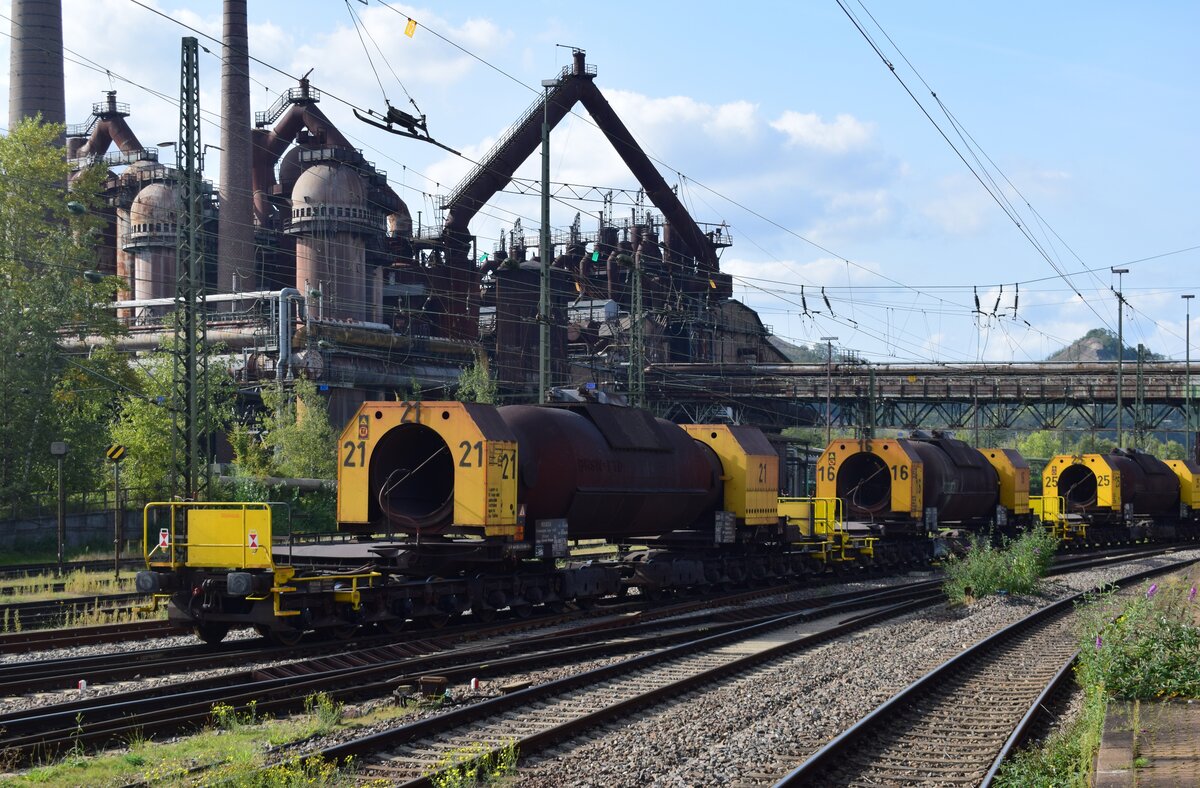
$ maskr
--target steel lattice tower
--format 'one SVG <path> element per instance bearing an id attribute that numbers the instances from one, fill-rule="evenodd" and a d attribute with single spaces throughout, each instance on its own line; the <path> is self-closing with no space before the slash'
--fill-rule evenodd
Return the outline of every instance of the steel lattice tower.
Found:
<path id="1" fill-rule="evenodd" d="M 208 487 L 209 474 L 203 434 L 208 425 L 207 364 L 201 198 L 201 175 L 199 165 L 201 150 L 198 61 L 198 43 L 195 37 L 182 38 L 180 109 L 180 130 L 178 142 L 179 197 L 174 358 L 173 363 L 173 397 L 174 409 L 172 450 L 175 494 L 190 499 L 200 499 Z"/>

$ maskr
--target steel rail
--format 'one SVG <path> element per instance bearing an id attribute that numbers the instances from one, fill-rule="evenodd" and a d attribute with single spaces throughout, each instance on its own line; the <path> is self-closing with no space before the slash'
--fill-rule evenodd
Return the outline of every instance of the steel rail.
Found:
<path id="1" fill-rule="evenodd" d="M 0 728 L 6 729 L 6 750 L 15 758 L 26 761 L 78 746 L 91 746 L 111 741 L 136 730 L 165 734 L 207 721 L 214 703 L 225 703 L 240 711 L 253 707 L 261 713 L 298 712 L 306 695 L 322 691 L 337 699 L 389 694 L 398 686 L 435 670 L 442 674 L 487 676 L 499 672 L 562 664 L 564 658 L 589 659 L 601 655 L 660 647 L 696 637 L 698 631 L 706 634 L 746 629 L 745 622 L 714 624 L 706 621 L 676 633 L 664 632 L 661 621 L 636 621 L 623 628 L 601 629 L 589 625 L 576 632 L 530 638 L 506 644 L 484 644 L 451 651 L 445 641 L 426 641 L 344 654 L 170 686 L 147 689 L 110 697 L 82 700 L 0 716 Z M 849 609 L 879 603 L 880 592 L 865 597 L 858 591 L 859 600 L 828 604 L 825 599 L 806 600 L 808 615 L 823 615 L 840 604 Z M 636 640 L 638 631 L 650 633 Z"/>
<path id="2" fill-rule="evenodd" d="M 561 696 L 639 671 L 649 670 L 675 659 L 684 658 L 758 636 L 787 626 L 830 616 L 840 610 L 861 609 L 862 603 L 845 602 L 819 609 L 785 615 L 690 641 L 589 671 L 531 687 L 403 726 L 324 749 L 308 757 L 340 761 L 352 756 L 362 765 L 364 756 L 396 747 L 456 728 L 503 715 L 515 709 Z M 733 674 L 745 671 L 773 658 L 803 650 L 886 619 L 928 606 L 944 599 L 940 591 L 929 591 L 922 597 L 884 608 L 868 616 L 860 616 L 770 647 L 744 657 L 723 661 L 716 666 L 586 713 L 563 724 L 551 726 L 513 742 L 518 751 L 525 754 L 535 752 L 596 725 L 619 717 L 628 710 L 654 704 Z M 433 773 L 402 783 L 407 786 L 430 786 Z M 491 748 L 487 755 L 496 756 L 502 748 Z"/>
<path id="3" fill-rule="evenodd" d="M 830 784 L 832 774 L 844 765 L 849 753 L 865 748 L 867 741 L 888 727 L 902 712 L 933 692 L 954 674 L 968 670 L 969 662 L 1010 639 L 1067 610 L 1092 591 L 1079 593 L 1042 608 L 1019 621 L 991 635 L 943 663 L 882 704 L 824 746 L 776 783 L 776 787 Z M 1110 585 L 1127 586 L 1146 578 L 1178 570 L 1196 562 L 1188 560 L 1131 574 Z"/>
<path id="4" fill-rule="evenodd" d="M 1077 650 L 1061 666 L 1054 676 L 1030 706 L 999 752 L 981 783 L 979 788 L 987 788 L 991 785 L 1004 762 L 1012 751 L 1024 742 L 1035 722 L 1045 715 L 1047 706 L 1051 699 L 1063 686 L 1073 674 L 1072 670 L 1079 657 L 1079 651 Z"/>

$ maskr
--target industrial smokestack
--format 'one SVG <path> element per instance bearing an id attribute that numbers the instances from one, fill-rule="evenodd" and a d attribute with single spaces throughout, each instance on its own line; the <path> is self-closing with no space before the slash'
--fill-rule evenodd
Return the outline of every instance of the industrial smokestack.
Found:
<path id="1" fill-rule="evenodd" d="M 46 123 L 65 123 L 65 114 L 62 15 L 61 0 L 13 0 L 11 8 L 11 28 L 9 128 L 13 127 L 22 119 L 35 116 L 40 112 Z"/>
<path id="2" fill-rule="evenodd" d="M 224 54 L 221 74 L 222 100 L 220 191 L 220 209 L 218 231 L 218 292 L 232 292 L 235 277 L 240 289 L 256 289 L 255 255 L 251 184 L 252 160 L 252 133 L 251 129 L 248 44 L 247 0 L 224 0 L 223 44 Z"/>

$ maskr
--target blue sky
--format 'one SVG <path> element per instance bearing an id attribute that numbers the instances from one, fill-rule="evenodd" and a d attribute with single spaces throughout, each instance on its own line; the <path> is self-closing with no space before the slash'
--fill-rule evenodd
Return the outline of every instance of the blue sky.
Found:
<path id="1" fill-rule="evenodd" d="M 1200 237 L 1195 217 L 1200 155 L 1196 151 L 1199 5 L 1193 2 L 844 2 L 896 68 L 897 80 L 835 0 L 783 4 L 682 2 L 389 4 L 349 2 L 371 35 L 369 61 L 345 2 L 260 2 L 251 2 L 251 56 L 296 77 L 310 69 L 327 115 L 383 170 L 415 215 L 441 223 L 436 204 L 535 98 L 541 80 L 556 75 L 577 45 L 598 71 L 597 84 L 700 222 L 728 222 L 736 244 L 722 255 L 722 268 L 735 276 L 735 295 L 754 307 L 779 336 L 806 345 L 826 336 L 872 360 L 897 362 L 1038 361 L 1093 327 L 1117 328 L 1114 266 L 1125 267 L 1125 342 L 1184 359 L 1184 293 L 1200 291 Z M 86 121 L 91 104 L 112 87 L 131 108 L 130 124 L 145 145 L 176 138 L 180 25 L 175 20 L 219 37 L 220 3 L 143 0 L 169 19 L 127 0 L 65 0 L 65 46 L 94 65 L 68 64 L 67 121 Z M 637 185 L 580 110 L 552 134 L 552 180 L 636 190 Z M 415 99 L 435 136 L 468 158 L 372 130 L 352 117 L 349 106 L 383 108 L 385 94 L 397 107 Z M 471 226 L 486 248 L 519 216 L 527 233 L 538 228 L 538 197 L 501 195 Z M 218 143 L 219 49 L 209 41 L 200 61 L 205 142 Z M 262 111 L 295 80 L 255 64 L 251 108 Z M 598 212 L 598 203 L 555 203 L 551 225 L 568 226 L 577 211 Z M 976 178 L 977 172 L 1011 203 L 1011 219 Z M 1200 359 L 1200 312 L 1193 309 L 1192 355 Z M 536 154 L 519 174 L 536 179 L 540 165 Z M 402 33 L 407 16 L 420 24 L 411 40 Z M 211 178 L 219 172 L 214 150 L 206 163 Z"/>

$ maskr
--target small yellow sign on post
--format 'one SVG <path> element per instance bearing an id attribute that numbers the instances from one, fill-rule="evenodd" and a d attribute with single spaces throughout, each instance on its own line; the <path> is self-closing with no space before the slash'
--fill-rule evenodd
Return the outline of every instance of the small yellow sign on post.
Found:
<path id="1" fill-rule="evenodd" d="M 125 455 L 127 449 L 122 445 L 117 444 L 109 447 L 106 452 L 107 459 L 115 463 L 121 461 Z"/>

